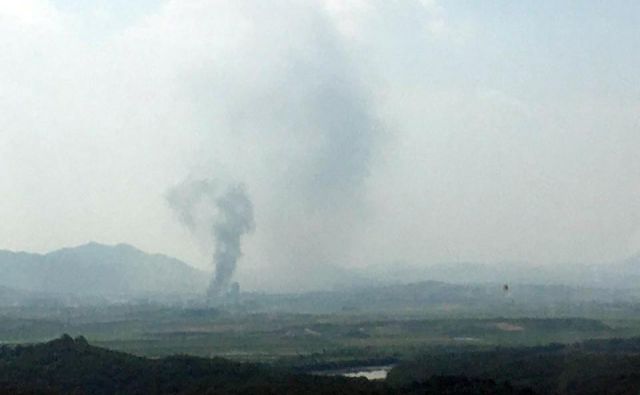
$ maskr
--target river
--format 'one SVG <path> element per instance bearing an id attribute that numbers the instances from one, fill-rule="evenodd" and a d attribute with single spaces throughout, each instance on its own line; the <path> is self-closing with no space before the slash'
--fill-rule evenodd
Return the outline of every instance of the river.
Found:
<path id="1" fill-rule="evenodd" d="M 324 371 L 318 371 L 313 373 L 315 374 L 332 376 L 359 377 L 363 377 L 369 380 L 381 380 L 386 379 L 388 372 L 395 366 L 391 365 L 386 365 L 384 366 L 367 366 L 355 367 L 347 369 Z"/>

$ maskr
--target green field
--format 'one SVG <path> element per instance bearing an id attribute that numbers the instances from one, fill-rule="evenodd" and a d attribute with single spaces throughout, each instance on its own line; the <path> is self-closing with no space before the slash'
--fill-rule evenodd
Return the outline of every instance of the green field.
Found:
<path id="1" fill-rule="evenodd" d="M 185 354 L 208 357 L 219 356 L 240 361 L 266 362 L 310 369 L 321 367 L 386 364 L 438 349 L 489 349 L 496 346 L 536 346 L 554 343 L 568 344 L 589 339 L 625 338 L 640 336 L 640 319 L 534 318 L 501 317 L 485 318 L 445 318 L 428 315 L 379 313 L 375 314 L 349 313 L 318 314 L 245 312 L 203 308 L 197 309 L 172 308 L 152 305 L 86 308 L 66 308 L 57 310 L 27 309 L 4 309 L 0 323 L 0 340 L 4 343 L 24 343 L 46 341 L 65 333 L 84 336 L 93 344 L 142 356 L 159 357 L 175 354 Z"/>

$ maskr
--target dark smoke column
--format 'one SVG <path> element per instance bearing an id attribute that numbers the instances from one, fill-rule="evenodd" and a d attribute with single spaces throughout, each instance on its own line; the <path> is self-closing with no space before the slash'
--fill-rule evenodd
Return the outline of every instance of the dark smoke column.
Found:
<path id="1" fill-rule="evenodd" d="M 228 186 L 222 191 L 218 183 L 207 179 L 191 181 L 186 181 L 170 189 L 166 195 L 167 201 L 176 214 L 183 225 L 199 240 L 204 242 L 209 248 L 214 247 L 214 253 L 215 277 L 211 280 L 207 293 L 211 297 L 225 296 L 229 289 L 230 282 L 241 254 L 241 237 L 254 229 L 253 206 L 242 183 Z"/>
<path id="2" fill-rule="evenodd" d="M 215 238 L 215 248 L 214 259 L 216 270 L 215 276 L 212 280 L 207 291 L 208 296 L 220 296 L 228 291 L 230 281 L 237 265 L 237 261 L 241 255 L 241 236 L 254 229 L 253 206 L 241 184 L 228 188 L 224 194 L 216 199 L 216 204 L 219 210 L 218 217 L 212 228 Z"/>

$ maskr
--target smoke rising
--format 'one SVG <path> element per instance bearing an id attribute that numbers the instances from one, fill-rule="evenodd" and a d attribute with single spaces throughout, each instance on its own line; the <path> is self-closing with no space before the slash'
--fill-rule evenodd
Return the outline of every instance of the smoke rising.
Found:
<path id="1" fill-rule="evenodd" d="M 233 60 L 231 66 L 214 61 L 205 64 L 193 78 L 191 94 L 196 98 L 193 102 L 206 123 L 203 161 L 216 160 L 202 167 L 213 168 L 233 164 L 234 177 L 245 180 L 259 194 L 255 196 L 256 211 L 261 217 L 261 228 L 256 237 L 260 251 L 247 257 L 265 265 L 261 279 L 273 275 L 283 285 L 319 281 L 312 273 L 328 271 L 331 266 L 350 262 L 363 230 L 363 223 L 371 214 L 366 200 L 368 179 L 371 175 L 382 128 L 371 93 L 349 51 L 335 21 L 320 7 L 311 3 L 278 2 L 269 7 L 247 7 L 240 5 L 232 7 L 249 22 L 251 29 L 242 32 L 242 42 L 220 58 Z"/>
<path id="2" fill-rule="evenodd" d="M 208 248 L 214 247 L 213 260 L 215 268 L 215 275 L 211 281 L 207 292 L 209 296 L 218 296 L 227 292 L 239 258 L 242 254 L 241 249 L 241 237 L 254 229 L 253 205 L 242 184 L 231 184 L 222 189 L 214 180 L 201 179 L 193 181 L 186 181 L 170 189 L 166 196 L 168 204 L 174 210 L 182 224 Z"/>
<path id="3" fill-rule="evenodd" d="M 233 275 L 246 289 L 277 290 L 327 288 L 329 276 L 341 277 L 339 269 L 401 261 L 423 264 L 454 261 L 594 262 L 619 260 L 640 250 L 640 167 L 638 121 L 638 36 L 635 20 L 640 1 L 609 8 L 605 3 L 584 8 L 560 4 L 542 8 L 535 2 L 520 2 L 518 7 L 472 2 L 356 0 L 194 1 L 169 0 L 136 2 L 137 15 L 133 15 L 131 2 L 107 1 L 98 9 L 67 0 L 0 1 L 1 90 L 0 133 L 0 239 L 4 248 L 42 252 L 95 239 L 112 245 L 124 241 L 150 251 L 158 251 L 195 264 L 210 260 L 217 243 L 211 216 L 220 212 L 214 200 L 195 191 L 191 209 L 176 213 L 184 226 L 169 215 L 165 191 L 188 174 L 213 175 L 218 179 L 241 180 L 250 190 L 257 228 L 251 238 L 241 238 L 243 260 Z M 221 198 L 227 184 L 203 182 L 200 187 Z M 59 229 L 44 234 L 33 229 Z"/>

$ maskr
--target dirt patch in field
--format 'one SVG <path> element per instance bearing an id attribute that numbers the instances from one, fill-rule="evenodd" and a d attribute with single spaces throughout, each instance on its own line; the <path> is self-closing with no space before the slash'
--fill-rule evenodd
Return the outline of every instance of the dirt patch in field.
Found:
<path id="1" fill-rule="evenodd" d="M 524 331 L 525 328 L 521 326 L 512 324 L 505 322 L 500 322 L 495 325 L 499 330 L 510 332 L 523 331 Z"/>

